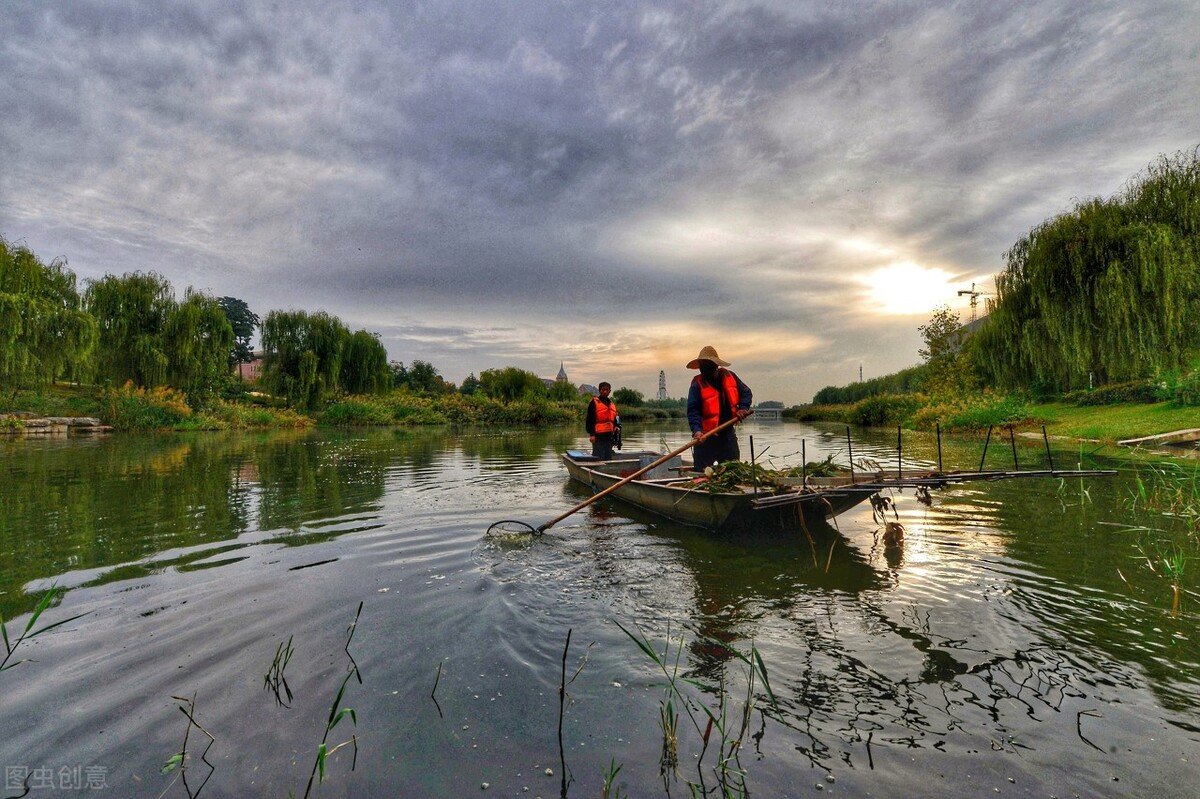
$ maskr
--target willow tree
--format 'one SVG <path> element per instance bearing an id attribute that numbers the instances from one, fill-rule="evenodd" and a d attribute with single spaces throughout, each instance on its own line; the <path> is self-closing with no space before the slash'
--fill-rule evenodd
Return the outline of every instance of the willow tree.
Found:
<path id="1" fill-rule="evenodd" d="M 75 276 L 60 259 L 44 265 L 28 248 L 13 246 L 0 237 L 0 385 L 12 391 L 47 384 L 68 371 L 78 371 L 95 345 L 96 327 L 94 318 L 82 309 Z"/>
<path id="2" fill-rule="evenodd" d="M 1035 228 L 1006 253 L 1006 269 L 996 278 L 997 300 L 988 322 L 978 334 L 982 368 L 1001 386 L 1039 385 L 1055 390 L 1151 377 L 1184 364 L 1200 343 L 1200 328 L 1195 323 L 1200 306 L 1200 168 L 1197 150 L 1162 159 L 1129 182 L 1123 192 L 1110 199 L 1091 199 Z"/>
<path id="3" fill-rule="evenodd" d="M 340 385 L 345 391 L 354 394 L 382 393 L 392 386 L 393 378 L 388 362 L 386 350 L 376 335 L 363 330 L 350 335 L 345 343 L 341 360 L 340 377 Z"/>
<path id="4" fill-rule="evenodd" d="M 96 319 L 99 335 L 96 362 L 97 378 L 119 384 L 130 381 L 139 386 L 150 387 L 164 385 L 168 381 L 170 362 L 165 348 L 164 333 L 176 304 L 170 283 L 159 274 L 135 272 L 118 277 L 111 275 L 90 283 L 85 293 L 85 305 Z"/>
<path id="5" fill-rule="evenodd" d="M 196 399 L 215 390 L 229 375 L 228 362 L 234 343 L 234 331 L 220 302 L 211 296 L 188 288 L 184 301 L 171 310 L 163 328 L 163 349 L 168 361 L 168 383 L 187 392 L 190 399 Z"/>
<path id="6" fill-rule="evenodd" d="M 340 320 L 323 312 L 310 314 L 303 311 L 271 311 L 262 324 L 262 344 L 264 351 L 263 381 L 273 392 L 286 398 L 290 406 L 312 410 L 319 408 L 330 394 L 338 388 L 343 347 L 351 334 Z"/>

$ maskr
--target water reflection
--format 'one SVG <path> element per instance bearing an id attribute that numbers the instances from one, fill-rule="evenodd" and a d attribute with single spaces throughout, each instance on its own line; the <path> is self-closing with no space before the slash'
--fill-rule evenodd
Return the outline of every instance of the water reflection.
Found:
<path id="1" fill-rule="evenodd" d="M 226 763 L 234 750 L 240 763 L 212 778 L 217 791 L 231 794 L 247 774 L 271 773 L 284 794 L 287 763 L 272 765 L 276 750 L 300 751 L 312 743 L 286 723 L 272 724 L 268 745 L 243 720 L 246 694 L 261 692 L 262 671 L 276 645 L 294 633 L 305 648 L 296 677 L 325 688 L 347 609 L 367 598 L 362 645 L 365 773 L 328 790 L 350 796 L 363 784 L 394 795 L 435 780 L 444 796 L 478 789 L 478 759 L 494 772 L 526 759 L 553 726 L 563 636 L 599 643 L 575 687 L 574 723 L 590 737 L 568 757 L 576 775 L 600 773 L 615 753 L 636 796 L 655 784 L 654 701 L 644 665 L 611 620 L 638 625 L 659 641 L 686 628 L 683 667 L 690 679 L 737 696 L 742 665 L 729 651 L 758 648 L 780 707 L 759 702 L 750 785 L 764 795 L 783 794 L 813 767 L 837 775 L 837 789 L 847 795 L 976 795 L 1017 783 L 1029 795 L 1133 795 L 1161 792 L 1187 769 L 1180 755 L 1199 735 L 1200 661 L 1190 607 L 1173 617 L 1154 577 L 1130 569 L 1130 544 L 1114 527 L 1141 521 L 1122 504 L 1122 486 L 1032 481 L 958 486 L 922 499 L 902 494 L 876 519 L 867 506 L 796 537 L 748 533 L 724 537 L 667 522 L 614 499 L 594 503 L 544 536 L 497 542 L 484 535 L 489 523 L 512 514 L 538 524 L 590 496 L 561 470 L 556 453 L 580 443 L 579 431 L 513 433 L 382 430 L 253 436 L 174 436 L 38 443 L 4 451 L 0 471 L 0 607 L 8 620 L 33 606 L 23 592 L 51 581 L 96 589 L 67 594 L 100 620 L 41 642 L 38 668 L 15 671 L 4 722 L 21 728 L 0 754 L 70 748 L 85 762 L 101 728 L 132 761 L 131 774 L 154 775 L 162 761 L 145 738 L 176 738 L 179 713 L 167 698 L 200 688 Z M 770 457 L 806 452 L 810 461 L 845 450 L 844 431 L 775 426 Z M 855 432 L 854 455 L 895 462 L 895 431 Z M 915 435 L 904 443 L 903 469 L 937 461 L 936 443 Z M 977 468 L 982 442 L 945 442 L 942 456 L 964 468 Z M 38 713 L 50 704 L 93 708 L 52 723 Z M 673 430 L 630 432 L 630 446 L 653 446 Z M 436 709 L 428 697 L 436 671 L 442 680 Z M 487 775 L 496 790 L 522 788 Z M 1033 464 L 1037 452 L 1020 451 L 1021 465 Z M 410 765 L 396 749 L 421 753 Z"/>

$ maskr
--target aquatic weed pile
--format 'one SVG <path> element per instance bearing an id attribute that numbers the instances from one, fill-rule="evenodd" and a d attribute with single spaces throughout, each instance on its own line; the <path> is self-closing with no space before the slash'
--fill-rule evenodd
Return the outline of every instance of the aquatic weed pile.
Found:
<path id="1" fill-rule="evenodd" d="M 765 468 L 760 465 L 741 461 L 726 461 L 705 470 L 705 476 L 696 478 L 696 488 L 713 493 L 734 492 L 748 486 L 756 486 L 761 490 L 778 492 L 788 487 L 795 487 L 798 478 L 831 476 L 841 471 L 841 467 L 833 464 L 832 455 L 820 462 L 810 462 L 803 467 L 797 466 L 782 470 L 773 470 Z"/>

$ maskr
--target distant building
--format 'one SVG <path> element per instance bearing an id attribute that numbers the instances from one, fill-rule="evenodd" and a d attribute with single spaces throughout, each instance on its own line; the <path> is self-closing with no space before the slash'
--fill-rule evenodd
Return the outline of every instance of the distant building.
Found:
<path id="1" fill-rule="evenodd" d="M 657 399 L 660 400 L 664 400 L 668 399 L 666 385 L 665 371 L 660 370 L 659 379 Z"/>
<path id="2" fill-rule="evenodd" d="M 569 382 L 568 376 L 565 370 L 565 366 L 563 362 L 560 362 L 560 368 L 555 378 L 554 379 L 544 378 L 540 378 L 547 389 L 551 388 L 555 383 L 562 382 Z"/>
<path id="3" fill-rule="evenodd" d="M 257 351 L 252 354 L 252 359 L 248 362 L 235 364 L 234 374 L 241 380 L 245 382 L 254 383 L 258 382 L 262 375 L 262 368 L 265 354 L 261 351 Z"/>
<path id="4" fill-rule="evenodd" d="M 990 316 L 984 315 L 960 327 L 948 336 L 948 342 L 951 352 L 959 352 L 966 340 L 977 333 L 985 324 Z"/>
<path id="5" fill-rule="evenodd" d="M 580 384 L 577 389 L 580 395 L 585 396 L 594 396 L 598 394 L 598 387 L 588 384 Z"/>

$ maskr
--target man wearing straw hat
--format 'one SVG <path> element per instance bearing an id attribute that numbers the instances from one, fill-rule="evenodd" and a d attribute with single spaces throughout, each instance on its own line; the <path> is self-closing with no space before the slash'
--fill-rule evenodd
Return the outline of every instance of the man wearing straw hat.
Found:
<path id="1" fill-rule="evenodd" d="M 699 370 L 700 374 L 694 377 L 689 388 L 687 415 L 694 439 L 699 437 L 734 417 L 741 420 L 749 415 L 752 402 L 752 392 L 728 367 L 729 363 L 721 359 L 713 347 L 705 346 L 696 358 L 687 364 L 687 368 Z M 695 471 L 701 471 L 715 463 L 740 459 L 740 451 L 734 427 L 730 426 L 714 436 L 696 445 L 693 454 Z"/>

